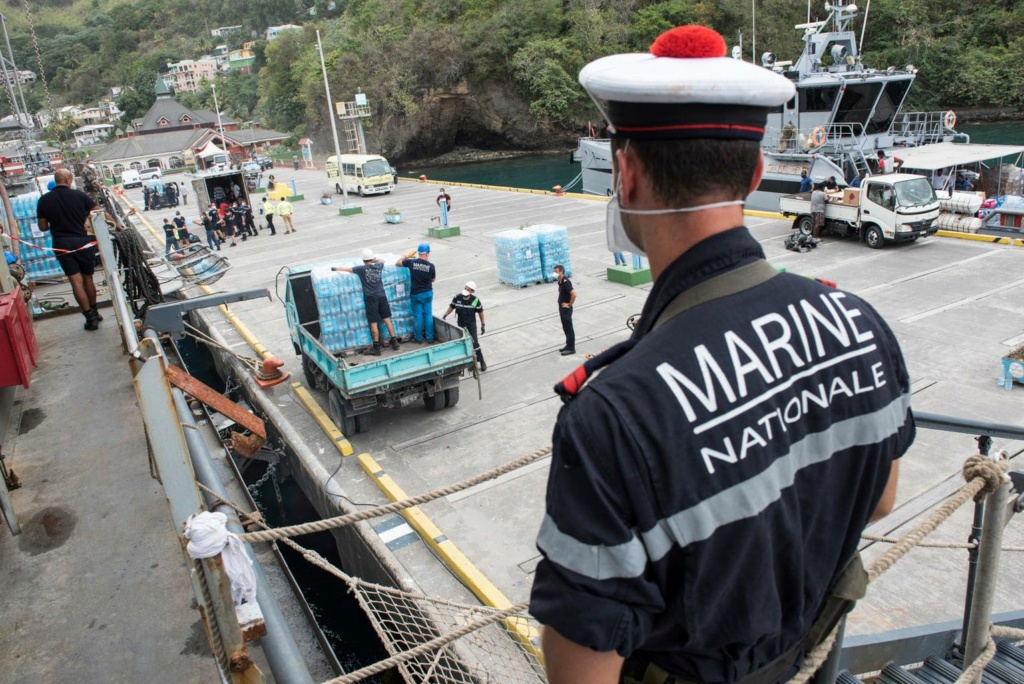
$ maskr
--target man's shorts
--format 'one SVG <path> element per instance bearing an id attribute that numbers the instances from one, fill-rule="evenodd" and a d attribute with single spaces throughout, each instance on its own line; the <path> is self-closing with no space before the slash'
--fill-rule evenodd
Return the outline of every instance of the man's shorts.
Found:
<path id="1" fill-rule="evenodd" d="M 94 273 L 98 253 L 95 245 L 85 249 L 64 253 L 57 253 L 56 258 L 66 276 L 71 276 L 77 274 L 90 275 Z M 54 240 L 54 249 L 74 250 L 96 240 L 91 237 L 62 237 Z"/>
<path id="2" fill-rule="evenodd" d="M 814 228 L 823 228 L 825 224 L 825 216 L 824 212 L 813 212 L 812 215 Z"/>
<path id="3" fill-rule="evenodd" d="M 224 226 L 221 231 L 227 236 L 230 237 L 235 235 L 235 228 L 233 222 L 225 222 Z"/>
<path id="4" fill-rule="evenodd" d="M 367 319 L 370 324 L 377 323 L 379 319 L 382 321 L 391 317 L 392 313 L 386 296 L 365 296 L 364 299 L 366 310 Z"/>

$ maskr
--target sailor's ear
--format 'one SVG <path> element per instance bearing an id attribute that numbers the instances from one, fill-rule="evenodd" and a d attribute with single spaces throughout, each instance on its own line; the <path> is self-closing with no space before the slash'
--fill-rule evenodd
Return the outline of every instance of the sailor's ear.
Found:
<path id="1" fill-rule="evenodd" d="M 758 155 L 758 160 L 752 179 L 751 184 L 748 190 L 748 196 L 754 192 L 759 185 L 764 173 L 765 163 L 763 153 L 760 149 Z"/>

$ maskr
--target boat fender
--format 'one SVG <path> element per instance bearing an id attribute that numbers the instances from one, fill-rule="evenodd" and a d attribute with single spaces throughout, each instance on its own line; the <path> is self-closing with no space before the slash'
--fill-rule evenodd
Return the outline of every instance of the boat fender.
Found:
<path id="1" fill-rule="evenodd" d="M 827 141 L 827 133 L 824 126 L 818 126 L 812 130 L 811 140 L 813 147 L 822 147 Z"/>
<path id="2" fill-rule="evenodd" d="M 950 129 L 954 129 L 957 119 L 955 112 L 951 110 L 945 112 L 943 119 L 943 124 L 946 128 Z"/>

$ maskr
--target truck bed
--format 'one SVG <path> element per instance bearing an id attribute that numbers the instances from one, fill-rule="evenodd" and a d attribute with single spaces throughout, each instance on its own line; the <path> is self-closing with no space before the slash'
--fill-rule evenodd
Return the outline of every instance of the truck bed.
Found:
<path id="1" fill-rule="evenodd" d="M 804 215 L 810 215 L 810 193 L 806 192 L 781 197 L 779 209 L 781 213 L 788 217 Z M 840 202 L 830 201 L 826 203 L 825 212 L 826 219 L 845 221 L 855 225 L 859 219 L 859 207 L 851 205 L 847 205 Z"/>

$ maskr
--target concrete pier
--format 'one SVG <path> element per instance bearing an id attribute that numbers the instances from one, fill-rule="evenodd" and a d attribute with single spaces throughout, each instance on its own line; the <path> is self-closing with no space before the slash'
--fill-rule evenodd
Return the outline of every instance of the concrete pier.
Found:
<path id="1" fill-rule="evenodd" d="M 357 454 L 366 451 L 409 494 L 419 494 L 464 479 L 546 445 L 559 408 L 552 386 L 591 354 L 627 338 L 626 318 L 640 312 L 651 285 L 628 287 L 606 279 L 612 256 L 605 247 L 604 201 L 461 187 L 445 184 L 455 207 L 451 220 L 461 226 L 460 236 L 430 240 L 437 270 L 433 311 L 439 316 L 467 279 L 476 281 L 487 319 L 487 334 L 480 339 L 489 370 L 481 377 L 482 400 L 473 379 L 463 380 L 461 402 L 454 408 L 431 414 L 420 405 L 377 412 L 371 432 L 348 436 Z M 819 248 L 803 255 L 783 249 L 790 230 L 789 222 L 750 216 L 746 222 L 773 264 L 793 272 L 827 279 L 865 298 L 884 316 L 900 340 L 914 381 L 914 407 L 923 411 L 1023 425 L 1024 387 L 1009 392 L 996 385 L 1000 357 L 1024 339 L 1024 251 L 1019 247 L 935 237 L 874 251 L 853 240 L 827 238 Z M 234 268 L 215 286 L 218 291 L 274 286 L 281 268 L 356 255 L 365 247 L 396 255 L 414 248 L 435 224 L 437 185 L 402 180 L 391 195 L 350 199 L 364 208 L 361 214 L 339 217 L 337 207 L 308 200 L 295 204 L 296 235 L 260 235 L 225 251 Z M 424 511 L 483 574 L 513 602 L 527 598 L 538 556 L 533 540 L 542 517 L 547 459 L 506 476 L 425 506 Z M 385 496 L 354 458 L 343 459 L 285 384 L 263 393 L 244 377 L 240 363 L 220 354 L 221 372 L 238 373 L 256 406 L 272 422 L 292 453 L 289 466 L 323 517 L 353 510 L 353 503 L 385 503 Z M 873 586 L 850 620 L 848 635 L 954 619 L 962 615 L 966 551 L 919 549 Z M 492 235 L 531 223 L 557 223 L 569 227 L 574 282 L 578 295 L 575 319 L 578 355 L 562 358 L 557 350 L 564 345 L 552 283 L 514 290 L 497 283 Z M 420 540 L 396 546 L 391 517 L 334 533 L 348 568 L 369 578 L 462 601 L 474 599 Z M 923 430 L 903 463 L 896 512 L 872 530 L 881 533 L 910 521 L 905 514 L 958 478 L 963 458 L 977 450 L 972 437 Z M 283 306 L 275 299 L 234 304 L 231 309 L 301 382 L 302 371 L 288 336 Z M 239 354 L 255 354 L 217 310 L 198 313 L 198 321 Z M 998 612 L 1019 607 L 1020 563 L 1005 563 L 995 606 Z M 322 172 L 281 172 L 279 178 L 294 178 L 305 197 L 317 197 L 329 186 Z M 940 539 L 963 541 L 967 536 L 972 511 L 964 510 L 937 534 Z M 1007 531 L 1006 544 L 1024 546 L 1022 526 L 1015 520 Z M 392 206 L 402 212 L 402 224 L 386 224 L 382 214 Z M 169 212 L 141 214 L 155 228 Z M 997 441 L 997 446 L 1017 455 L 1022 445 Z M 312 389 L 313 396 L 326 408 L 326 394 Z M 127 194 L 137 207 L 142 199 L 134 189 Z M 159 239 L 143 228 L 156 247 Z"/>

